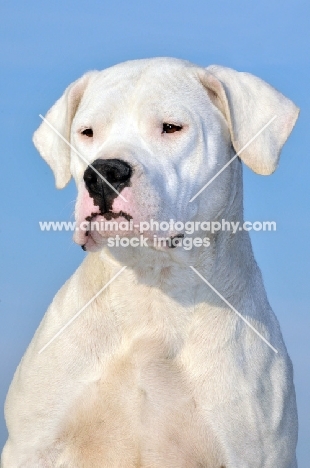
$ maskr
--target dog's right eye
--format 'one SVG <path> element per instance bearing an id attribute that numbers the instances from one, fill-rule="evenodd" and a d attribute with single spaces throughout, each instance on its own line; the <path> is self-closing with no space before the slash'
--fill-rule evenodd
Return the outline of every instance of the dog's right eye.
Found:
<path id="1" fill-rule="evenodd" d="M 93 137 L 93 130 L 91 128 L 87 128 L 83 130 L 82 129 L 81 134 L 86 136 L 90 138 Z"/>

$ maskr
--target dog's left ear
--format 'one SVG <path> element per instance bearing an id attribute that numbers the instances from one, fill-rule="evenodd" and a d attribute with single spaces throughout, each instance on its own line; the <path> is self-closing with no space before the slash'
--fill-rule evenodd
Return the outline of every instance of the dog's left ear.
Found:
<path id="1" fill-rule="evenodd" d="M 48 112 L 46 116 L 46 121 L 43 121 L 34 134 L 33 141 L 35 146 L 43 158 L 50 166 L 54 174 L 57 188 L 64 188 L 71 179 L 70 164 L 70 155 L 71 151 L 69 146 L 66 142 L 70 142 L 71 124 L 80 103 L 82 97 L 91 77 L 99 73 L 94 71 L 87 73 L 68 87 L 60 98 L 52 107 Z M 65 141 L 54 131 L 55 128 L 66 141 Z"/>
<path id="2" fill-rule="evenodd" d="M 200 73 L 200 78 L 203 84 L 207 88 L 209 96 L 214 104 L 223 114 L 227 121 L 231 136 L 232 143 L 236 152 L 240 152 L 240 157 L 254 172 L 264 175 L 268 175 L 274 172 L 277 166 L 281 150 L 292 130 L 298 117 L 299 110 L 295 104 L 271 86 L 259 78 L 248 73 L 238 72 L 232 69 L 216 65 L 212 65 Z M 254 139 L 258 132 L 273 118 L 275 119 Z"/>

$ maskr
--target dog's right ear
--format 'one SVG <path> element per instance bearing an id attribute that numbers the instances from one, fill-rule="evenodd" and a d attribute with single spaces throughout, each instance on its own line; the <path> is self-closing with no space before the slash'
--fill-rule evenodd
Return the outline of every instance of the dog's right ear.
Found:
<path id="1" fill-rule="evenodd" d="M 73 83 L 67 88 L 62 96 L 48 112 L 46 117 L 47 124 L 44 120 L 34 134 L 33 141 L 35 146 L 43 158 L 50 165 L 55 177 L 56 187 L 60 189 L 65 187 L 71 179 L 70 164 L 70 147 L 63 139 L 59 137 L 53 128 L 57 130 L 62 135 L 66 141 L 70 142 L 70 134 L 72 121 L 75 115 L 84 92 L 91 77 L 99 73 L 94 71 L 85 74 L 79 79 Z"/>

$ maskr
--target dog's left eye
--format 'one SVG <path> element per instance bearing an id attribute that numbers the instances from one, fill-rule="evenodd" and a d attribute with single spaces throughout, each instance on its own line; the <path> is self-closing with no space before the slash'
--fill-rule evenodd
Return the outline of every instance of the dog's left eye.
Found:
<path id="1" fill-rule="evenodd" d="M 174 125 L 175 124 L 164 123 L 163 125 L 163 129 L 162 133 L 174 133 L 174 132 L 182 130 L 182 126 Z"/>
<path id="2" fill-rule="evenodd" d="M 90 128 L 85 128 L 85 129 L 81 131 L 81 134 L 86 136 L 90 138 L 93 137 L 93 130 Z"/>

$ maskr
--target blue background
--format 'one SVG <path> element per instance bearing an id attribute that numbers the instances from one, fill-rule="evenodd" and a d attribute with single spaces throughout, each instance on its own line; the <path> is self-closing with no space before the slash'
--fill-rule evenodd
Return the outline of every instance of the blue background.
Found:
<path id="1" fill-rule="evenodd" d="M 211 2 L 205 0 L 187 1 L 88 1 L 45 2 L 19 1 L 2 2 L 0 9 L 1 25 L 1 115 L 1 263 L 0 365 L 1 369 L 0 398 L 1 406 L 16 367 L 53 295 L 80 263 L 85 254 L 72 242 L 72 233 L 41 233 L 37 222 L 47 220 L 72 220 L 76 192 L 73 182 L 63 191 L 56 191 L 51 171 L 35 150 L 31 141 L 32 133 L 40 123 L 39 113 L 45 114 L 69 83 L 90 69 L 102 69 L 124 60 L 157 56 L 173 56 L 186 59 L 204 66 L 215 63 L 256 74 L 270 83 L 297 103 L 301 109 L 300 119 L 283 151 L 279 169 L 270 177 L 257 176 L 245 167 L 245 216 L 247 220 L 276 220 L 278 231 L 269 233 L 260 232 L 252 234 L 255 255 L 262 270 L 270 301 L 279 319 L 294 366 L 300 423 L 298 454 L 300 468 L 308 468 L 310 457 L 309 298 L 310 294 L 309 281 L 309 119 L 310 107 L 309 28 L 310 2 L 295 0 L 263 0 L 259 2 L 219 0 Z M 0 448 L 4 443 L 7 434 L 1 414 L 0 427 Z"/>

